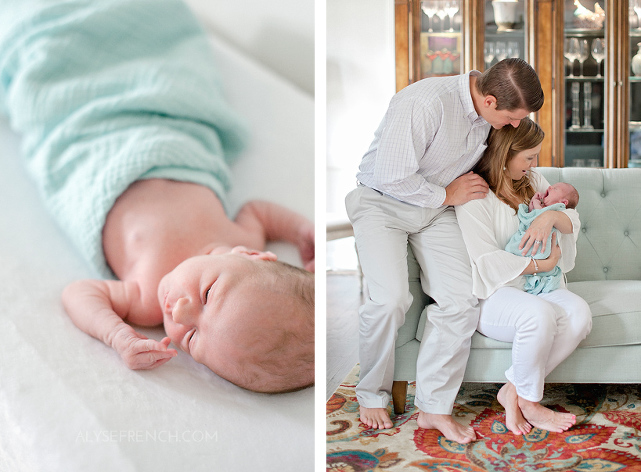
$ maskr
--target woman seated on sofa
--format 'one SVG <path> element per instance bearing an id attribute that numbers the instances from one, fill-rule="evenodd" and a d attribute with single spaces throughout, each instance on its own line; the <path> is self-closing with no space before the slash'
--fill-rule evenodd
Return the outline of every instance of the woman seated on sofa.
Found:
<path id="1" fill-rule="evenodd" d="M 479 298 L 481 310 L 478 331 L 489 338 L 512 343 L 512 365 L 506 372 L 507 383 L 499 390 L 498 399 L 505 409 L 507 427 L 515 434 L 527 434 L 534 427 L 556 432 L 568 430 L 577 421 L 574 415 L 553 411 L 539 404 L 543 396 L 545 377 L 558 365 L 569 356 L 590 331 L 592 318 L 588 304 L 580 297 L 567 290 L 564 280 L 556 291 L 534 295 L 524 292 L 524 275 L 547 271 L 559 265 L 564 274 L 573 268 L 576 251 L 576 240 L 580 224 L 576 210 L 545 212 L 534 220 L 520 242 L 524 253 L 542 251 L 554 226 L 560 235 L 552 234 L 552 250 L 548 258 L 535 260 L 531 257 L 520 256 L 505 251 L 506 244 L 518 227 L 517 209 L 520 203 L 528 203 L 536 192 L 543 191 L 550 185 L 535 169 L 544 136 L 540 127 L 530 119 L 524 119 L 517 128 L 507 127 L 492 130 L 488 138 L 488 147 L 474 170 L 487 181 L 491 190 L 486 198 L 469 202 L 455 209 L 472 264 L 474 295 Z"/>

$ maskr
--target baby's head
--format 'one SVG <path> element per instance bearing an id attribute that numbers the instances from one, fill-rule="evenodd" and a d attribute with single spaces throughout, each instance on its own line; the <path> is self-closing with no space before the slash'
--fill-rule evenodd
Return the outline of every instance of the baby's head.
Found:
<path id="1" fill-rule="evenodd" d="M 218 249 L 208 254 L 187 259 L 161 280 L 158 290 L 158 296 L 164 315 L 164 326 L 173 343 L 220 376 L 239 386 L 253 391 L 276 393 L 296 390 L 312 385 L 314 381 L 314 274 L 278 261 L 273 253 L 249 250 L 240 246 L 235 248 Z"/>
<path id="2" fill-rule="evenodd" d="M 575 187 L 570 184 L 564 182 L 560 182 L 549 186 L 542 201 L 546 207 L 556 203 L 563 203 L 568 208 L 574 209 L 578 205 L 579 195 Z"/>

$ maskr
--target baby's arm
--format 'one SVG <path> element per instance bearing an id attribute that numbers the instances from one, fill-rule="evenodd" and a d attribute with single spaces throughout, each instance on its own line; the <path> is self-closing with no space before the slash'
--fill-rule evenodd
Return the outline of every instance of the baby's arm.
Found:
<path id="1" fill-rule="evenodd" d="M 88 334 L 100 340 L 117 351 L 130 369 L 151 369 L 165 363 L 177 354 L 176 350 L 167 348 L 171 339 L 167 337 L 160 342 L 147 338 L 137 332 L 123 320 L 135 310 L 141 310 L 140 290 L 137 284 L 132 282 L 97 280 L 81 280 L 72 283 L 65 288 L 62 295 L 63 305 L 76 326 Z"/>
<path id="2" fill-rule="evenodd" d="M 542 201 L 543 196 L 543 192 L 537 192 L 532 198 L 529 205 L 529 211 L 531 211 L 534 209 L 541 209 L 543 208 Z"/>
<path id="3" fill-rule="evenodd" d="M 314 238 L 314 225 L 303 216 L 279 205 L 268 202 L 255 200 L 249 202 L 242 207 L 235 220 L 237 224 L 250 231 L 262 234 L 265 240 L 276 241 L 280 240 L 289 242 L 297 246 L 304 266 L 308 271 L 314 272 L 315 243 Z"/>

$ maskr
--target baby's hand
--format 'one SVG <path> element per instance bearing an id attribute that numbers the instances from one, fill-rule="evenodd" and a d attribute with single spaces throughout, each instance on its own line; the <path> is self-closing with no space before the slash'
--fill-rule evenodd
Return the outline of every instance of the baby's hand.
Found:
<path id="1" fill-rule="evenodd" d="M 537 192 L 532 198 L 529 205 L 529 211 L 531 211 L 534 209 L 541 209 L 542 207 L 542 200 L 544 197 L 544 193 L 540 192 Z"/>
<path id="2" fill-rule="evenodd" d="M 314 225 L 308 222 L 307 222 L 299 228 L 299 232 L 297 240 L 297 244 L 302 261 L 305 269 L 311 272 L 315 272 L 315 240 Z"/>
<path id="3" fill-rule="evenodd" d="M 153 339 L 149 339 L 133 330 L 134 329 L 127 325 L 116 333 L 113 345 L 116 350 L 130 369 L 139 370 L 146 370 L 155 368 L 167 362 L 177 355 L 177 350 L 167 348 L 171 341 L 169 337 L 165 337 L 159 342 Z"/>

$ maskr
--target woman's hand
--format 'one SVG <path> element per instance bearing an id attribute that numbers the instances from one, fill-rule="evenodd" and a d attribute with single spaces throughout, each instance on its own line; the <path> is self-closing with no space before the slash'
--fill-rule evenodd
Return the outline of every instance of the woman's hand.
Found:
<path id="1" fill-rule="evenodd" d="M 544 252 L 546 247 L 546 243 L 556 220 L 557 211 L 546 211 L 534 219 L 523 236 L 519 245 L 519 249 L 522 249 L 522 255 L 526 255 L 531 248 L 533 256 L 537 252 Z"/>

